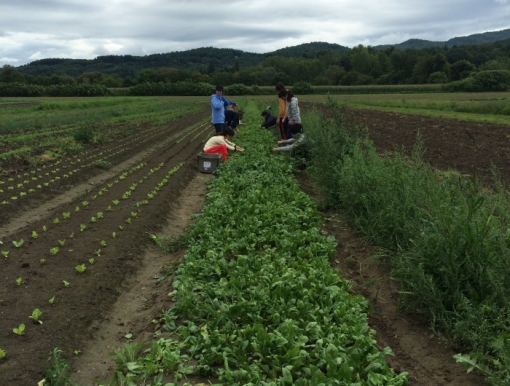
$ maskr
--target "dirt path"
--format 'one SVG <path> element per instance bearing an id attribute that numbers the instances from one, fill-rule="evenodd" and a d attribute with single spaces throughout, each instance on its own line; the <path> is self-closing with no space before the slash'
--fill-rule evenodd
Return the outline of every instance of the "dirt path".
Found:
<path id="1" fill-rule="evenodd" d="M 106 380 L 115 369 L 115 359 L 110 353 L 115 351 L 124 343 L 128 342 L 126 335 L 131 333 L 133 341 L 142 342 L 148 342 L 153 338 L 162 311 L 171 307 L 173 303 L 169 300 L 168 293 L 172 291 L 172 283 L 171 276 L 161 282 L 158 278 L 163 274 L 174 268 L 180 261 L 185 251 L 180 251 L 169 255 L 162 253 L 156 246 L 148 246 L 141 261 L 141 268 L 123 284 L 124 290 L 121 294 L 112 308 L 102 319 L 95 322 L 87 329 L 88 340 L 82 349 L 82 355 L 76 357 L 72 364 L 73 372 L 73 381 L 82 386 L 94 385 L 94 379 Z M 185 188 L 186 194 L 180 196 L 178 200 L 169 204 L 169 214 L 164 228 L 158 233 L 163 237 L 177 237 L 189 226 L 192 220 L 192 215 L 200 212 L 205 196 L 207 183 L 212 176 L 207 174 L 197 174 Z"/>

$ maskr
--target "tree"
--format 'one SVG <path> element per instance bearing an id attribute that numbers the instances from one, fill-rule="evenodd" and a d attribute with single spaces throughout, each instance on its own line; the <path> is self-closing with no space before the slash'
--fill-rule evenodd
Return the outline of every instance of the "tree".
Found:
<path id="1" fill-rule="evenodd" d="M 455 81 L 463 79 L 468 77 L 472 72 L 476 70 L 476 66 L 467 60 L 460 60 L 451 65 L 449 72 L 451 81 Z"/>
<path id="2" fill-rule="evenodd" d="M 4 65 L 0 71 L 0 82 L 8 83 L 12 83 L 16 82 L 21 83 L 25 83 L 26 81 L 25 76 L 21 73 L 14 67 L 9 65 Z"/>

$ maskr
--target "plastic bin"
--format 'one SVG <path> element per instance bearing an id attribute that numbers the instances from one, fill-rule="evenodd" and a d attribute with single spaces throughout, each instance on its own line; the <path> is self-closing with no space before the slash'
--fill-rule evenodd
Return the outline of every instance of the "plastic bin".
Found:
<path id="1" fill-rule="evenodd" d="M 198 154 L 198 170 L 203 173 L 212 173 L 216 170 L 220 163 L 221 159 L 221 155 L 219 154 L 205 154 L 202 152 Z"/>

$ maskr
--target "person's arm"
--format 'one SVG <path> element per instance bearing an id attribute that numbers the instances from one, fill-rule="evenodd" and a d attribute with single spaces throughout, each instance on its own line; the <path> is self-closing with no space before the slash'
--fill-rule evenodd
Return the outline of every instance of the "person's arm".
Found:
<path id="1" fill-rule="evenodd" d="M 290 139 L 282 140 L 277 141 L 278 144 L 281 145 L 288 145 L 293 143 L 297 140 L 294 138 L 288 138 Z"/>
<path id="2" fill-rule="evenodd" d="M 219 110 L 223 108 L 223 104 L 220 98 L 219 98 L 215 95 L 214 94 L 211 98 L 211 105 L 214 109 Z"/>
<path id="3" fill-rule="evenodd" d="M 230 140 L 224 139 L 224 141 L 226 145 L 229 150 L 238 151 L 244 151 L 244 148 L 241 147 L 236 145 L 235 143 L 228 141 Z"/>

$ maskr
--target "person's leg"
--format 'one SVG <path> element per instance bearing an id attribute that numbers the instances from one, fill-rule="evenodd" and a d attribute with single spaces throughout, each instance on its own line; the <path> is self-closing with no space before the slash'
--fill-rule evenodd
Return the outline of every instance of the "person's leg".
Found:
<path id="1" fill-rule="evenodd" d="M 283 140 L 287 139 L 286 134 L 285 126 L 285 122 L 282 120 L 280 120 L 279 125 L 280 129 L 280 133 Z"/>

